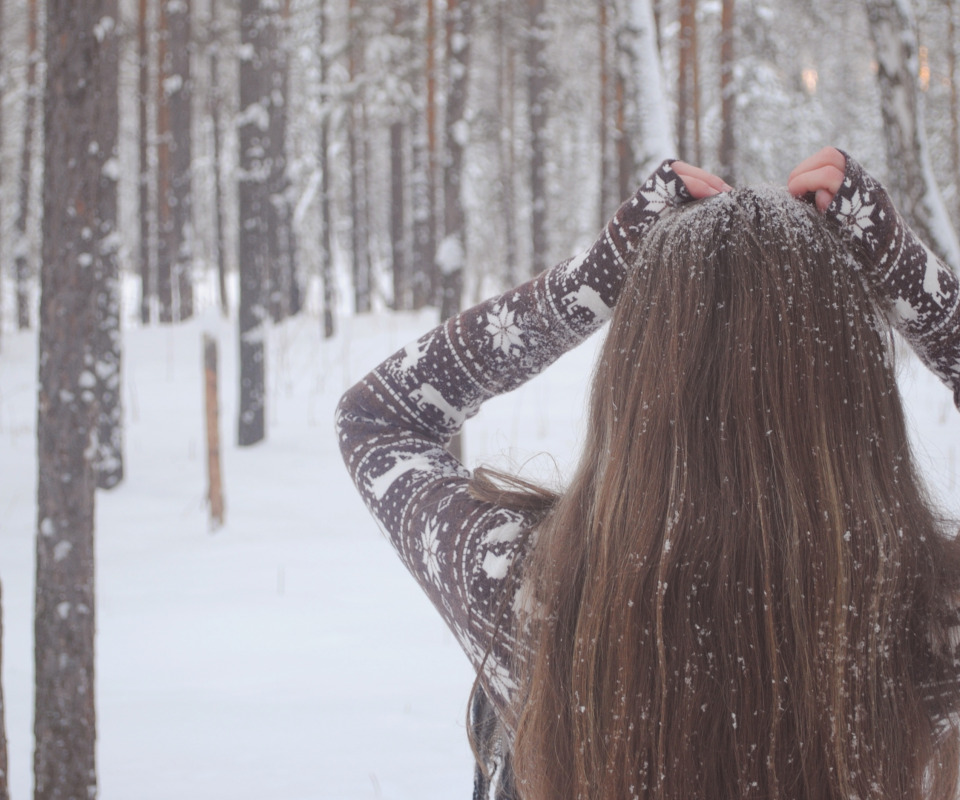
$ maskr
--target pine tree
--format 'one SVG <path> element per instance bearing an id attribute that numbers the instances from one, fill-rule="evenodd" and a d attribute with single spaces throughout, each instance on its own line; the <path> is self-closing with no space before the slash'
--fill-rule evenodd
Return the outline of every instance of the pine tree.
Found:
<path id="1" fill-rule="evenodd" d="M 35 633 L 34 783 L 36 800 L 96 797 L 97 785 L 95 761 L 96 722 L 94 696 L 94 494 L 96 479 L 94 464 L 97 356 L 95 349 L 99 267 L 104 226 L 101 216 L 115 185 L 102 177 L 111 171 L 112 141 L 101 147 L 102 126 L 118 117 L 115 71 L 117 0 L 49 0 L 47 5 L 46 84 L 44 95 L 44 140 L 43 227 L 39 347 L 38 482 L 38 513 Z"/>
<path id="2" fill-rule="evenodd" d="M 447 8 L 446 55 L 448 74 L 448 87 L 444 133 L 444 163 L 443 180 L 444 202 L 444 236 L 437 254 L 437 258 L 441 273 L 441 318 L 446 319 L 458 313 L 461 309 L 466 249 L 466 222 L 462 192 L 464 146 L 467 139 L 467 124 L 465 116 L 469 66 L 470 40 L 473 18 L 472 0 L 448 0 Z"/>
<path id="3" fill-rule="evenodd" d="M 267 149 L 265 139 L 269 134 L 269 100 L 265 75 L 268 54 L 264 52 L 264 32 L 268 22 L 266 9 L 270 0 L 241 0 L 241 34 L 239 139 L 240 163 L 238 182 L 240 228 L 239 243 L 240 296 L 238 321 L 240 357 L 240 395 L 238 429 L 238 443 L 242 446 L 255 444 L 265 437 L 265 354 L 264 341 L 267 312 L 264 294 L 267 246 L 267 221 L 269 217 L 269 166 L 266 162 Z"/>
<path id="4" fill-rule="evenodd" d="M 23 121 L 23 136 L 21 144 L 18 189 L 18 208 L 16 220 L 15 261 L 18 328 L 22 330 L 31 327 L 31 285 L 33 278 L 33 271 L 30 266 L 30 244 L 28 238 L 28 229 L 31 201 L 30 197 L 37 96 L 37 67 L 40 56 L 38 45 L 39 15 L 38 0 L 28 0 L 27 71 L 26 100 Z"/>

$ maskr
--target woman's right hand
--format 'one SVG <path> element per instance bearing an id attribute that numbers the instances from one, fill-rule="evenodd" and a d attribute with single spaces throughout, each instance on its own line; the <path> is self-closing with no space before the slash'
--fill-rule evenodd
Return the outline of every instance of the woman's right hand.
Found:
<path id="1" fill-rule="evenodd" d="M 825 148 L 796 166 L 790 176 L 788 187 L 792 194 L 801 198 L 814 192 L 816 205 L 840 230 L 860 272 L 886 306 L 890 321 L 907 339 L 921 358 L 954 392 L 955 402 L 960 409 L 960 284 L 955 274 L 920 240 L 898 213 L 887 191 L 856 160 L 833 148 Z"/>
<path id="2" fill-rule="evenodd" d="M 787 185 L 790 193 L 799 198 L 814 194 L 816 207 L 824 213 L 832 202 L 844 179 L 846 168 L 846 156 L 834 147 L 825 147 L 796 166 L 790 174 Z"/>

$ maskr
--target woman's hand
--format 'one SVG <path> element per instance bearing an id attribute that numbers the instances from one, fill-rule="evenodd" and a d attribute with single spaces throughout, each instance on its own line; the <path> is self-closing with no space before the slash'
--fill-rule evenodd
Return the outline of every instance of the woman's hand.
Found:
<path id="1" fill-rule="evenodd" d="M 814 194 L 816 207 L 822 212 L 826 211 L 843 182 L 846 168 L 846 159 L 843 153 L 832 147 L 825 147 L 796 166 L 790 174 L 787 185 L 790 193 L 796 197 L 802 197 L 809 194 Z"/>
<path id="2" fill-rule="evenodd" d="M 691 196 L 695 199 L 701 199 L 713 196 L 725 191 L 731 191 L 732 187 L 720 178 L 707 172 L 702 169 L 678 160 L 671 163 L 670 167 L 682 180 Z"/>

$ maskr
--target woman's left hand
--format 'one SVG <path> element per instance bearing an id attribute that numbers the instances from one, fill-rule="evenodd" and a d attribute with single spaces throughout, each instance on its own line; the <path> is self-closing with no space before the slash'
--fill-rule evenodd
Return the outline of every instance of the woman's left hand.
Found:
<path id="1" fill-rule="evenodd" d="M 713 196 L 733 189 L 727 183 L 720 178 L 702 169 L 679 160 L 671 163 L 670 167 L 683 181 L 690 195 L 695 199 L 701 199 Z"/>

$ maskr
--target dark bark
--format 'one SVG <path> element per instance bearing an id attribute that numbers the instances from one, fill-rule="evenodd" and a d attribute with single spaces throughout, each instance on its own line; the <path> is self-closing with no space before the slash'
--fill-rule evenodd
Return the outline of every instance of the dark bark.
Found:
<path id="1" fill-rule="evenodd" d="M 410 125 L 412 144 L 411 199 L 413 219 L 411 286 L 413 307 L 418 309 L 434 301 L 438 283 L 436 273 L 436 240 L 437 236 L 435 158 L 436 149 L 435 104 L 434 10 L 432 2 L 426 4 L 422 48 L 417 50 L 417 61 L 421 74 L 417 75 Z M 411 4 L 411 14 L 417 14 L 421 4 L 415 0 Z"/>
<path id="2" fill-rule="evenodd" d="M 102 20 L 118 18 L 116 0 L 52 0 L 48 2 L 46 48 L 47 77 L 44 98 L 44 163 L 38 418 L 38 525 L 36 561 L 34 763 L 35 800 L 89 800 L 96 796 L 94 672 L 94 493 L 96 477 L 92 461 L 96 403 L 96 357 L 91 345 L 97 334 L 97 263 L 101 241 L 89 231 L 102 231 L 100 192 L 114 190 L 101 179 L 111 153 L 97 144 L 102 120 L 117 118 L 117 97 L 99 82 L 109 67 L 102 62 L 115 50 L 114 33 Z"/>
<path id="3" fill-rule="evenodd" d="M 219 62 L 219 52 L 222 34 L 222 29 L 218 21 L 218 13 L 217 0 L 210 0 L 210 17 L 213 22 L 213 40 L 210 47 L 209 64 L 211 82 L 210 97 L 210 120 L 213 142 L 214 201 L 215 239 L 219 302 L 222 315 L 227 318 L 229 311 L 229 302 L 227 292 L 226 257 L 226 249 L 223 216 L 224 201 L 221 169 L 222 161 L 221 126 L 221 116 L 223 97 L 220 87 Z"/>
<path id="4" fill-rule="evenodd" d="M 321 261 L 320 268 L 323 285 L 323 324 L 324 338 L 331 338 L 335 332 L 335 291 L 331 244 L 331 234 L 332 218 L 331 210 L 330 153 L 330 125 L 332 109 L 332 96 L 328 85 L 329 77 L 329 57 L 326 49 L 328 45 L 327 33 L 328 19 L 326 11 L 326 0 L 319 0 L 318 13 L 320 77 L 322 97 L 320 128 L 321 214 L 320 255 Z"/>
<path id="5" fill-rule="evenodd" d="M 609 0 L 598 0 L 598 18 L 599 102 L 598 138 L 599 142 L 600 185 L 597 229 L 604 227 L 612 209 L 612 195 L 611 178 L 614 172 L 610 161 L 609 145 L 611 137 L 610 120 L 611 91 L 610 68 L 608 49 L 609 32 L 608 9 Z"/>
<path id="6" fill-rule="evenodd" d="M 177 290 L 177 319 L 182 321 L 191 318 L 194 312 L 192 264 L 193 256 L 192 130 L 191 21 L 191 0 L 166 0 L 170 40 L 168 53 L 169 63 L 166 85 L 170 115 L 171 181 L 173 208 L 173 226 L 170 247 L 173 257 L 174 282 Z"/>
<path id="7" fill-rule="evenodd" d="M 513 0 L 502 0 L 497 5 L 498 71 L 498 117 L 500 121 L 499 164 L 502 188 L 501 200 L 503 213 L 505 274 L 504 279 L 506 285 L 513 286 L 522 281 L 518 271 L 518 254 L 516 220 L 515 183 L 516 179 L 515 122 L 516 117 L 515 86 L 516 61 L 517 57 L 515 41 L 509 34 L 515 19 L 509 11 L 514 8 Z"/>
<path id="8" fill-rule="evenodd" d="M 239 138 L 240 164 L 238 183 L 240 229 L 239 238 L 240 301 L 238 318 L 240 361 L 240 395 L 238 427 L 238 444 L 245 447 L 261 441 L 265 435 L 265 413 L 264 345 L 266 314 L 264 291 L 267 245 L 267 221 L 269 217 L 269 166 L 266 162 L 266 138 L 269 134 L 269 122 L 264 120 L 269 102 L 265 72 L 267 54 L 263 52 L 266 15 L 263 0 L 241 0 L 241 34 Z"/>
<path id="9" fill-rule="evenodd" d="M 735 185 L 736 138 L 735 127 L 736 95 L 734 81 L 735 51 L 735 29 L 734 22 L 735 0 L 722 0 L 721 16 L 720 77 L 721 105 L 721 136 L 719 152 L 719 164 L 718 175 L 731 185 Z"/>
<path id="10" fill-rule="evenodd" d="M 528 31 L 526 60 L 528 84 L 528 116 L 530 136 L 531 243 L 531 262 L 533 274 L 538 274 L 546 268 L 548 256 L 546 220 L 547 214 L 546 173 L 548 82 L 549 71 L 546 62 L 546 45 L 548 34 L 546 27 L 545 0 L 527 0 L 528 14 Z"/>
<path id="11" fill-rule="evenodd" d="M 149 146 L 150 136 L 148 117 L 149 91 L 149 55 L 147 14 L 148 10 L 148 0 L 138 0 L 138 147 L 138 172 L 140 288 L 140 319 L 142 324 L 149 324 L 151 320 L 151 299 L 154 294 L 152 276 L 151 241 L 152 237 L 151 224 L 152 215 L 150 205 L 150 177 Z"/>
<path id="12" fill-rule="evenodd" d="M 363 57 L 365 45 L 362 23 L 363 13 L 358 0 L 348 0 L 348 75 L 350 86 L 347 127 L 348 153 L 350 168 L 351 269 L 354 291 L 354 308 L 357 313 L 369 312 L 372 307 L 372 280 L 369 249 L 365 185 L 366 159 L 366 129 L 363 123 L 364 94 L 363 89 Z"/>
<path id="13" fill-rule="evenodd" d="M 950 150 L 952 174 L 954 187 L 954 219 L 960 219 L 960 89 L 957 84 L 960 79 L 957 72 L 958 52 L 960 45 L 958 39 L 957 20 L 960 13 L 954 0 L 945 0 L 948 19 L 948 73 L 950 92 Z"/>
<path id="14" fill-rule="evenodd" d="M 404 146 L 404 124 L 396 120 L 390 127 L 391 199 L 389 220 L 391 248 L 393 284 L 393 307 L 397 310 L 411 309 L 410 284 L 406 255 L 405 217 L 404 210 L 405 203 Z"/>
<path id="15" fill-rule="evenodd" d="M 289 0 L 284 0 L 282 8 L 269 14 L 269 27 L 270 46 L 266 48 L 269 66 L 267 77 L 269 84 L 269 133 L 268 140 L 269 188 L 270 198 L 268 231 L 269 301 L 270 313 L 273 320 L 279 321 L 299 310 L 300 295 L 296 269 L 292 205 L 290 199 L 290 183 L 287 172 L 287 103 L 289 80 L 288 58 L 289 38 L 288 30 L 290 6 Z"/>
<path id="16" fill-rule="evenodd" d="M 118 95 L 119 42 L 114 30 L 101 34 L 98 68 L 94 74 L 95 83 L 101 93 L 103 113 L 98 117 L 94 140 L 102 161 L 97 190 L 97 224 L 94 234 L 97 245 L 94 261 L 94 280 L 96 284 L 96 327 L 92 343 L 95 370 L 97 406 L 95 422 L 97 447 L 94 458 L 98 488 L 109 489 L 120 483 L 124 476 L 121 368 L 120 284 L 118 256 L 119 243 L 118 220 L 118 180 L 120 171 L 117 151 L 119 118 Z"/>
<path id="17" fill-rule="evenodd" d="M 157 70 L 156 105 L 156 262 L 156 288 L 158 319 L 162 323 L 169 323 L 175 320 L 174 285 L 174 270 L 173 263 L 175 255 L 173 205 L 170 113 L 169 100 L 165 86 L 165 76 L 168 69 L 170 37 L 168 16 L 166 12 L 167 0 L 158 0 L 156 47 Z"/>
<path id="18" fill-rule="evenodd" d="M 26 86 L 26 98 L 23 123 L 23 138 L 21 144 L 18 189 L 18 208 L 16 222 L 15 263 L 18 329 L 29 329 L 31 322 L 31 280 L 34 272 L 30 263 L 30 247 L 27 230 L 30 216 L 30 196 L 37 94 L 37 65 L 40 58 L 38 47 L 38 0 L 28 0 L 28 25 L 27 42 L 28 60 Z"/>
<path id="19" fill-rule="evenodd" d="M 472 23 L 472 0 L 447 0 L 447 46 L 448 90 L 444 138 L 444 236 L 438 255 L 441 273 L 441 318 L 446 319 L 458 313 L 461 309 L 466 247 L 466 226 L 462 192 L 463 157 L 466 140 L 466 124 L 465 115 L 469 65 L 469 46 Z"/>
<path id="20" fill-rule="evenodd" d="M 158 32 L 158 113 L 157 126 L 158 156 L 158 291 L 161 323 L 189 319 L 193 314 L 192 252 L 193 244 L 192 215 L 192 114 L 191 107 L 192 85 L 190 58 L 192 47 L 190 36 L 190 0 L 160 0 Z"/>
<path id="21" fill-rule="evenodd" d="M 680 33 L 678 39 L 679 50 L 677 84 L 677 131 L 678 153 L 681 159 L 698 164 L 702 163 L 700 121 L 699 59 L 697 37 L 696 0 L 680 0 Z"/>

